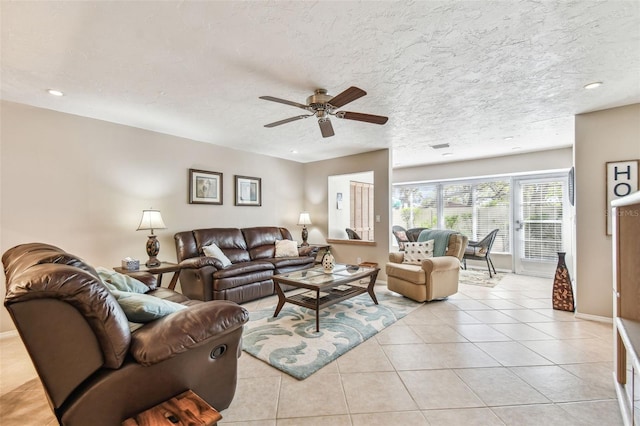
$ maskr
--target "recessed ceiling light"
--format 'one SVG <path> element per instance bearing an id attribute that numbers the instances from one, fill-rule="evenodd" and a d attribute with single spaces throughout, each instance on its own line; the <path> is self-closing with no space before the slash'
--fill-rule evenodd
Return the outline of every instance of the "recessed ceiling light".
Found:
<path id="1" fill-rule="evenodd" d="M 449 143 L 440 143 L 442 144 L 438 144 L 428 145 L 434 149 L 441 149 L 448 148 L 450 147 Z"/>
<path id="2" fill-rule="evenodd" d="M 450 152 L 445 152 L 447 153 L 443 153 L 442 156 L 451 156 L 454 154 Z"/>
<path id="3" fill-rule="evenodd" d="M 299 152 L 296 150 L 291 150 L 290 152 L 293 154 L 297 154 Z"/>
<path id="4" fill-rule="evenodd" d="M 503 140 L 508 141 L 513 140 L 513 136 L 508 136 L 503 138 L 505 139 Z"/>
<path id="5" fill-rule="evenodd" d="M 600 87 L 603 83 L 599 81 L 595 82 L 593 82 L 585 85 L 584 88 L 588 90 L 593 89 Z"/>
<path id="6" fill-rule="evenodd" d="M 519 150 L 522 148 L 519 146 L 516 146 L 512 147 L 512 150 Z"/>
<path id="7" fill-rule="evenodd" d="M 47 91 L 50 95 L 57 96 L 63 96 L 64 94 L 64 93 L 58 90 L 52 89 L 48 89 Z"/>

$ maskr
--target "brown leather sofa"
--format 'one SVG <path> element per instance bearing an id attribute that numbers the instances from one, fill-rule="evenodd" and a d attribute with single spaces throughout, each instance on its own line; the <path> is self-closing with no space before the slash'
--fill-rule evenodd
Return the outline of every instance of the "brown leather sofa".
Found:
<path id="1" fill-rule="evenodd" d="M 250 228 L 212 228 L 181 232 L 174 235 L 178 261 L 181 266 L 180 280 L 182 293 L 192 299 L 207 300 L 230 300 L 241 303 L 276 294 L 271 276 L 312 267 L 315 259 L 305 253 L 294 257 L 275 257 L 275 241 L 280 240 L 294 240 L 287 228 L 275 227 L 252 227 Z M 204 255 L 203 247 L 215 243 L 229 259 L 233 263 L 225 268 L 219 260 Z"/>
<path id="2" fill-rule="evenodd" d="M 149 274 L 138 274 L 138 278 L 152 289 L 147 294 L 185 304 L 187 308 L 144 324 L 131 325 L 115 298 L 107 289 L 93 267 L 79 258 L 51 245 L 33 243 L 16 246 L 2 256 L 7 286 L 5 305 L 11 316 L 40 377 L 50 405 L 61 425 L 119 426 L 122 421 L 187 390 L 191 389 L 218 410 L 226 409 L 234 398 L 237 376 L 237 359 L 240 354 L 243 325 L 248 319 L 248 312 L 236 303 L 225 301 L 202 302 L 189 300 L 182 295 L 165 288 L 156 288 L 156 278 Z"/>

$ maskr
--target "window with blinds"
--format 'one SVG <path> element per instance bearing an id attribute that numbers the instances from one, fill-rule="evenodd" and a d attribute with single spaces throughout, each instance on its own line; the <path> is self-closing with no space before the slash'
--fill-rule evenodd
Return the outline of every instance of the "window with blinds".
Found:
<path id="1" fill-rule="evenodd" d="M 374 185 L 369 183 L 350 181 L 350 228 L 355 231 L 362 240 L 369 241 L 374 241 Z"/>
<path id="2" fill-rule="evenodd" d="M 562 250 L 562 237 L 563 229 L 562 224 L 563 212 L 562 191 L 562 182 L 545 182 L 543 183 L 531 183 L 523 184 L 521 190 L 522 195 L 521 206 L 522 210 L 521 215 L 523 219 L 524 242 L 521 255 L 525 259 L 539 260 L 537 259 L 552 260 L 557 259 L 557 252 Z"/>
<path id="3" fill-rule="evenodd" d="M 436 228 L 438 221 L 438 185 L 432 184 L 414 184 L 410 185 L 398 185 L 393 187 L 393 216 L 392 220 L 393 224 L 402 226 L 406 229 L 421 227 L 426 228 Z"/>
<path id="4" fill-rule="evenodd" d="M 417 227 L 451 229 L 466 235 L 470 240 L 480 240 L 495 228 L 500 229 L 492 250 L 496 252 L 510 252 L 510 219 L 511 179 L 491 179 L 468 182 L 453 182 L 406 184 L 393 185 L 393 224 L 402 226 L 407 229 Z"/>

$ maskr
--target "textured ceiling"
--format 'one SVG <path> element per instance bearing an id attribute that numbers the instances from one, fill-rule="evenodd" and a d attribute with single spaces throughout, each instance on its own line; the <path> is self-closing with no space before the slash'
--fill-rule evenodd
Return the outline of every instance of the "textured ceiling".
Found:
<path id="1" fill-rule="evenodd" d="M 597 1 L 337 2 L 319 1 L 237 2 L 1 2 L 1 98 L 13 101 L 171 134 L 200 141 L 305 162 L 390 147 L 396 166 L 434 163 L 572 146 L 574 114 L 640 102 L 640 1 Z M 322 139 L 316 120 L 301 120 L 270 129 L 262 125 L 301 114 L 301 109 L 257 99 L 264 94 L 302 103 L 317 88 L 326 88 L 333 96 L 354 84 L 369 94 L 345 106 L 345 110 L 390 116 L 386 126 L 332 119 L 336 137 Z M 584 90 L 582 86 L 595 80 L 605 84 L 596 90 Z M 60 89 L 66 96 L 56 98 L 46 93 L 49 88 Z M 451 147 L 436 151 L 428 145 L 449 143 Z"/>

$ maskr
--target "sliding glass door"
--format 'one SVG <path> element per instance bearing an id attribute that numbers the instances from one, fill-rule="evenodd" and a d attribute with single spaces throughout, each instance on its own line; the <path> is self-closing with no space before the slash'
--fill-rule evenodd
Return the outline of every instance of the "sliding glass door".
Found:
<path id="1" fill-rule="evenodd" d="M 514 184 L 515 191 L 514 202 L 514 260 L 515 272 L 519 274 L 552 277 L 557 263 L 557 252 L 569 250 L 570 244 L 562 242 L 570 242 L 571 234 L 568 211 L 568 200 L 566 194 L 567 182 L 566 177 L 551 177 L 536 179 L 515 179 Z"/>

